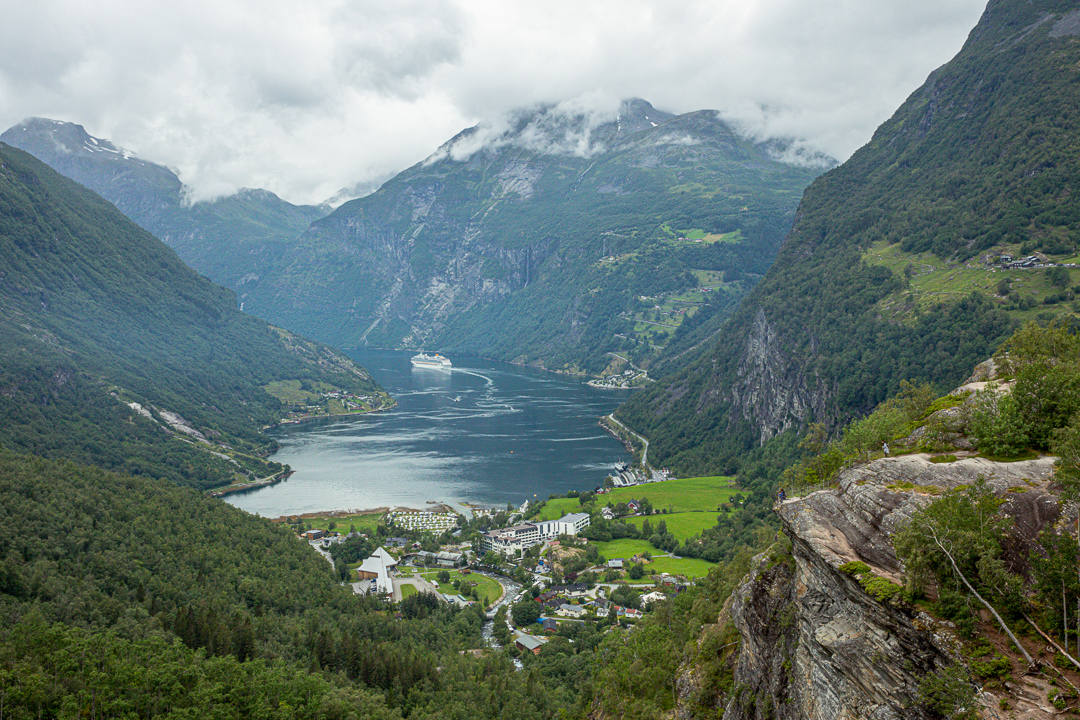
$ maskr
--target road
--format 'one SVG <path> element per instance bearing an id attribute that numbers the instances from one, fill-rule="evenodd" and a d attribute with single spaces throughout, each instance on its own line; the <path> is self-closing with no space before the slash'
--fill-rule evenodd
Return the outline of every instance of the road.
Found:
<path id="1" fill-rule="evenodd" d="M 647 458 L 649 443 L 647 439 L 633 431 L 616 419 L 613 413 L 608 416 L 609 420 L 642 442 L 644 448 L 641 463 L 643 467 L 651 476 L 656 476 L 655 470 L 648 465 Z"/>

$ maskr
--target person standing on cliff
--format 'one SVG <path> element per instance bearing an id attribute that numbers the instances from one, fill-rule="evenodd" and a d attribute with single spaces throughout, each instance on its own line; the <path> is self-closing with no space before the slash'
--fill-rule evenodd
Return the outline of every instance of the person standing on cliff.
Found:
<path id="1" fill-rule="evenodd" d="M 883 442 L 883 449 L 882 447 L 885 456 L 888 457 L 889 455 L 889 448 L 887 444 L 887 442 Z"/>

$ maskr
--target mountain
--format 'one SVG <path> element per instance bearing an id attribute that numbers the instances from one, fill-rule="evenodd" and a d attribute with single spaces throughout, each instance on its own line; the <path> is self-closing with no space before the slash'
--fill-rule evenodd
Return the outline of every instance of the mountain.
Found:
<path id="1" fill-rule="evenodd" d="M 211 201 L 189 203 L 188 192 L 177 175 L 167 167 L 141 159 L 104 139 L 91 137 L 81 125 L 33 117 L 0 134 L 1 141 L 32 154 L 62 174 L 81 183 L 117 206 L 124 214 L 174 249 L 187 264 L 220 284 L 233 289 L 263 274 L 283 252 L 286 245 L 307 229 L 310 223 L 330 212 L 328 206 L 294 206 L 266 190 L 245 189 L 233 195 Z"/>
<path id="2" fill-rule="evenodd" d="M 189 265 L 239 293 L 244 310 L 338 345 L 428 346 L 569 370 L 621 370 L 626 359 L 646 366 L 663 348 L 693 345 L 725 318 L 768 267 L 791 223 L 799 194 L 829 160 L 813 157 L 819 168 L 797 167 L 774 159 L 784 148 L 743 138 L 708 110 L 675 117 L 639 100 L 625 102 L 617 114 L 603 116 L 551 106 L 520 111 L 504 125 L 472 127 L 456 136 L 425 161 L 396 176 L 371 195 L 349 202 L 318 222 L 327 208 L 294 207 L 263 191 L 248 191 L 213 202 L 186 204 L 182 182 L 167 168 L 143 161 L 71 124 L 33 118 L 0 135 L 99 193 L 176 250 Z"/>
<path id="3" fill-rule="evenodd" d="M 993 0 L 955 59 L 933 73 L 851 159 L 817 179 L 804 194 L 795 224 L 774 264 L 701 358 L 653 371 L 662 381 L 621 408 L 619 418 L 650 438 L 650 460 L 689 472 L 736 469 L 752 448 L 814 420 L 835 428 L 896 392 L 902 379 L 929 380 L 942 389 L 954 385 L 972 365 L 989 356 L 1017 320 L 1048 312 L 1074 313 L 1077 308 L 1069 267 L 1076 259 L 1080 226 L 1074 199 L 1080 190 L 1076 143 L 1080 133 L 1080 20 L 1076 2 Z M 1006 268 L 1000 257 L 1029 255 L 1041 251 L 1030 268 Z"/>
<path id="4" fill-rule="evenodd" d="M 306 231 L 273 274 L 244 287 L 248 309 L 289 327 L 307 327 L 316 337 L 342 345 L 428 346 L 565 370 L 602 372 L 612 360 L 610 353 L 621 351 L 643 364 L 661 348 L 686 314 L 726 312 L 767 267 L 791 221 L 797 196 L 818 171 L 773 160 L 768 148 L 738 135 L 709 110 L 675 117 L 637 99 L 624 103 L 615 117 L 600 117 L 555 106 L 521 111 L 501 127 L 473 127 L 457 135 L 426 160 L 399 174 L 371 195 L 346 203 Z"/>
<path id="5" fill-rule="evenodd" d="M 334 351 L 237 311 L 234 295 L 185 266 L 171 249 L 124 217 L 114 206 L 23 152 L 0 143 L 0 443 L 9 448 L 53 458 L 70 459 L 203 488 L 281 472 L 280 465 L 262 459 L 276 445 L 259 429 L 282 418 L 289 408 L 270 392 L 292 385 L 312 389 L 341 388 L 362 397 L 368 407 L 386 406 L 390 401 L 364 370 Z"/>

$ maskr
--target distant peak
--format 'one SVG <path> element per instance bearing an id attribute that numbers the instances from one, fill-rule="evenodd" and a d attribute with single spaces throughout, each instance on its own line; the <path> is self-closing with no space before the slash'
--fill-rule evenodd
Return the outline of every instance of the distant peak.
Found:
<path id="1" fill-rule="evenodd" d="M 676 116 L 656 109 L 648 102 L 639 98 L 617 101 L 598 96 L 584 96 L 556 104 L 547 103 L 511 110 L 495 119 L 464 130 L 442 146 L 424 162 L 429 165 L 444 159 L 462 162 L 481 150 L 496 150 L 502 147 L 513 147 L 547 155 L 592 157 L 607 151 L 615 141 L 623 136 L 663 124 Z"/>
<path id="2" fill-rule="evenodd" d="M 40 149 L 50 148 L 54 153 L 69 155 L 93 155 L 114 156 L 119 159 L 133 158 L 134 153 L 118 147 L 109 141 L 91 136 L 82 125 L 69 122 L 31 116 L 4 132 L 0 138 L 12 145 L 26 148 L 35 146 Z"/>

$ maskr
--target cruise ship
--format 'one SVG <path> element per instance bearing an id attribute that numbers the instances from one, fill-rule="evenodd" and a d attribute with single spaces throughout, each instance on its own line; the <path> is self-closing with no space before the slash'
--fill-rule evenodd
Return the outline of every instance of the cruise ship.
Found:
<path id="1" fill-rule="evenodd" d="M 410 358 L 413 366 L 417 367 L 435 369 L 450 369 L 452 365 L 451 361 L 447 358 L 442 356 L 437 353 L 433 355 L 428 355 L 423 352 Z"/>

